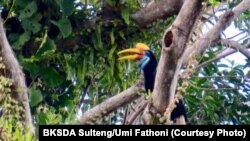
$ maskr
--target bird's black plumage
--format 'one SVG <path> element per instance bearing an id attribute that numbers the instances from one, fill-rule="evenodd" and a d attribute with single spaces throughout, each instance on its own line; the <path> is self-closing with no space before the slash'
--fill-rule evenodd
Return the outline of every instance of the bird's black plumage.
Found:
<path id="1" fill-rule="evenodd" d="M 143 69 L 144 77 L 145 80 L 144 81 L 145 90 L 148 92 L 148 91 L 152 92 L 154 87 L 155 76 L 156 72 L 157 65 L 157 61 L 152 51 L 145 51 L 145 55 L 147 55 L 150 59 L 150 61 L 145 65 L 146 66 L 141 69 Z"/>
<path id="2" fill-rule="evenodd" d="M 148 93 L 148 91 L 152 92 L 154 87 L 155 77 L 157 65 L 157 61 L 152 51 L 148 50 L 149 51 L 145 51 L 145 55 L 150 58 L 149 62 L 142 68 L 144 75 L 144 76 L 145 82 L 144 80 L 145 89 Z M 174 120 L 182 115 L 185 117 L 186 122 L 187 122 L 187 118 L 185 108 L 182 100 L 180 99 L 178 103 L 176 101 L 176 108 L 172 111 L 171 116 L 171 120 L 175 121 Z"/>

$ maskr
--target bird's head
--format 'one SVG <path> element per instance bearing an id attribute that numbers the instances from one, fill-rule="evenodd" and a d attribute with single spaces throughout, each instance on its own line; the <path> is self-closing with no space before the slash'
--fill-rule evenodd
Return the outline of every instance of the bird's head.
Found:
<path id="1" fill-rule="evenodd" d="M 118 51 L 118 55 L 119 55 L 127 53 L 127 54 L 129 53 L 131 54 L 126 56 L 120 57 L 119 56 L 118 60 L 138 60 L 139 62 L 139 66 L 141 69 L 145 69 L 143 68 L 149 63 L 151 58 L 152 58 L 153 54 L 150 50 L 150 48 L 145 44 L 141 43 L 137 43 L 134 48 L 126 49 L 119 52 Z"/>

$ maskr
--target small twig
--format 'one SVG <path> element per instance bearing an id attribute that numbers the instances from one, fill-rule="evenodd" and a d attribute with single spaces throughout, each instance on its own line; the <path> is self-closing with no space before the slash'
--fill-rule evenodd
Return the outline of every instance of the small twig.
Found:
<path id="1" fill-rule="evenodd" d="M 196 87 L 193 83 L 189 82 L 190 86 L 194 87 L 194 88 L 206 91 L 219 91 L 232 90 L 237 90 L 237 88 L 204 88 L 197 86 Z"/>
<path id="2" fill-rule="evenodd" d="M 198 69 L 199 69 L 208 65 L 223 58 L 232 54 L 237 53 L 235 52 L 239 51 L 231 48 L 228 48 L 223 51 L 217 54 L 216 57 L 213 58 L 207 61 L 200 64 L 195 68 Z M 250 43 L 248 43 L 243 47 L 241 47 L 247 50 L 249 47 L 250 49 Z"/>
<path id="3" fill-rule="evenodd" d="M 245 77 L 242 77 L 242 78 L 235 76 L 192 76 L 192 78 L 196 78 L 205 79 L 214 78 L 219 79 L 228 78 L 232 78 L 241 79 Z"/>
<path id="4" fill-rule="evenodd" d="M 245 31 L 241 31 L 243 32 L 240 32 L 237 34 L 227 38 L 228 39 L 232 39 L 244 33 L 245 33 Z"/>
<path id="5" fill-rule="evenodd" d="M 190 122 L 195 116 L 199 115 L 197 114 L 203 110 L 200 108 L 198 110 L 193 113 L 189 119 L 190 119 Z"/>
<path id="6" fill-rule="evenodd" d="M 129 105 L 126 106 L 124 117 L 123 120 L 123 124 L 124 126 L 126 119 L 127 121 L 127 117 L 129 110 L 129 106 L 128 108 Z"/>
<path id="7" fill-rule="evenodd" d="M 17 0 L 13 0 L 13 2 L 7 16 L 3 23 L 4 25 L 5 23 L 9 18 L 10 17 L 10 13 L 11 13 L 13 8 L 15 4 L 15 1 Z"/>
<path id="8" fill-rule="evenodd" d="M 28 87 L 28 88 L 32 88 L 31 87 L 37 78 L 38 78 L 39 74 L 37 74 L 31 82 Z"/>
<path id="9" fill-rule="evenodd" d="M 85 87 L 81 98 L 79 102 L 78 107 L 79 109 L 81 106 L 81 105 L 84 101 L 85 96 L 89 89 L 91 85 L 91 80 L 90 77 L 87 81 L 87 83 Z"/>
<path id="10" fill-rule="evenodd" d="M 60 94 L 58 95 L 59 97 L 69 92 L 65 90 Z M 73 84 L 71 84 L 66 88 L 70 88 Z"/>
<path id="11" fill-rule="evenodd" d="M 248 36 L 249 37 L 248 33 L 247 35 L 244 36 L 237 40 L 235 41 L 240 42 L 242 40 L 246 38 L 246 40 Z"/>

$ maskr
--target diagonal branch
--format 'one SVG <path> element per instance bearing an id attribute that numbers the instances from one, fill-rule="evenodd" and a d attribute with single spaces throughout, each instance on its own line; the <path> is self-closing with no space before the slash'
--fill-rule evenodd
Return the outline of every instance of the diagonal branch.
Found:
<path id="1" fill-rule="evenodd" d="M 141 96 L 140 99 L 139 97 L 137 101 L 136 99 L 136 103 L 133 108 L 130 108 L 130 110 L 127 116 L 124 120 L 124 124 L 127 125 L 128 125 L 132 124 L 135 120 L 142 112 L 145 108 L 148 102 L 149 101 L 145 100 L 145 98 Z"/>
<path id="2" fill-rule="evenodd" d="M 87 111 L 81 116 L 79 120 L 81 124 L 90 124 L 95 121 L 96 121 L 96 119 L 104 116 L 110 113 L 115 110 L 119 107 L 124 105 L 132 101 L 140 96 L 139 94 L 143 89 L 143 79 L 140 78 L 138 82 L 137 83 L 126 90 L 106 100 L 88 111 Z"/>
<path id="3" fill-rule="evenodd" d="M 131 17 L 137 25 L 143 27 L 152 23 L 159 19 L 167 19 L 167 18 L 176 14 L 178 14 L 179 10 L 180 10 L 184 0 L 161 0 L 161 1 L 154 3 L 147 7 L 142 9 L 139 11 L 133 14 Z"/>
<path id="4" fill-rule="evenodd" d="M 238 50 L 244 55 L 248 58 L 250 59 L 250 53 L 247 48 L 244 47 L 236 41 L 233 40 L 221 39 L 221 43 L 222 45 L 234 48 L 236 50 Z M 248 42 L 247 44 L 249 44 Z"/>
<path id="5" fill-rule="evenodd" d="M 242 46 L 242 45 L 238 43 L 236 44 L 237 43 L 233 44 L 222 44 L 225 46 L 230 45 L 230 47 L 233 47 L 231 48 L 228 48 L 217 54 L 216 55 L 215 57 L 209 60 L 198 65 L 196 68 L 197 69 L 201 68 L 207 65 L 212 63 L 213 62 L 217 61 L 225 57 L 235 53 L 239 50 L 238 49 L 239 45 L 242 51 L 243 49 L 243 53 L 244 51 L 247 52 L 246 55 L 250 52 L 248 50 L 250 47 L 250 43 L 249 41 L 246 45 Z M 226 39 L 221 39 L 224 40 L 228 40 Z M 227 41 L 229 42 L 232 40 Z M 248 57 L 249 59 L 249 56 L 245 56 Z M 235 49 L 231 49 L 233 48 L 234 48 Z M 234 40 L 233 42 L 235 42 Z"/>

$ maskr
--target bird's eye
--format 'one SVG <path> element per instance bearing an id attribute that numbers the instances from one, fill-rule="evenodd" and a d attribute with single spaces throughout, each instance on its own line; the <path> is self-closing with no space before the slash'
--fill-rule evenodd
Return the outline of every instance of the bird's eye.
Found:
<path id="1" fill-rule="evenodd" d="M 149 56 L 150 54 L 147 50 L 145 53 L 146 56 Z"/>

